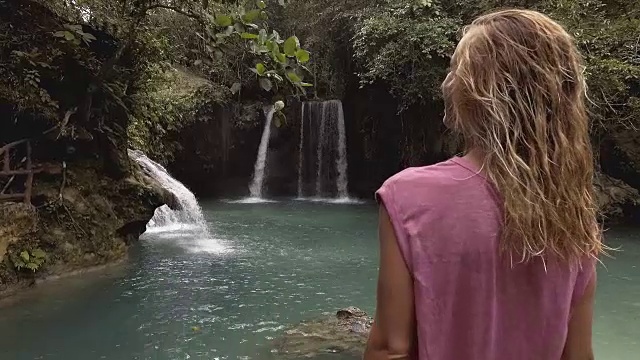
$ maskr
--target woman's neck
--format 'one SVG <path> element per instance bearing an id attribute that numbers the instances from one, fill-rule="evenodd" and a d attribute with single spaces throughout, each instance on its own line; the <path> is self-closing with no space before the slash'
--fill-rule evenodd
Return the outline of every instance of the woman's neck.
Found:
<path id="1" fill-rule="evenodd" d="M 483 168 L 484 161 L 484 157 L 483 153 L 480 149 L 476 148 L 470 148 L 472 149 L 468 150 L 464 156 L 465 159 L 470 162 L 474 164 L 479 169 Z"/>

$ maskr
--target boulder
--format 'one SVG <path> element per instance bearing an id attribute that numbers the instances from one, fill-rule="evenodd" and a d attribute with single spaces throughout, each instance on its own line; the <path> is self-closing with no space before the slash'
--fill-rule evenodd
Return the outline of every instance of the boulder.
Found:
<path id="1" fill-rule="evenodd" d="M 283 336 L 275 341 L 272 353 L 276 358 L 281 359 L 320 358 L 329 354 L 340 354 L 341 359 L 353 358 L 359 360 L 362 356 L 373 320 L 363 311 L 355 307 L 349 307 L 337 311 L 335 315 L 327 314 L 319 318 L 303 322 L 285 331 Z"/>
<path id="2" fill-rule="evenodd" d="M 596 202 L 602 212 L 608 219 L 612 219 L 626 217 L 631 217 L 640 204 L 640 192 L 622 181 L 601 173 L 595 175 L 594 184 L 596 191 Z"/>

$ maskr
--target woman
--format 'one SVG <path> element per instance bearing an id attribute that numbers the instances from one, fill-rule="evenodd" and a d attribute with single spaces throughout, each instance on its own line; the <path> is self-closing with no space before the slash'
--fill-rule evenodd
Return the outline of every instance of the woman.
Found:
<path id="1" fill-rule="evenodd" d="M 450 72 L 442 85 L 446 106 L 445 124 L 464 139 L 467 155 L 428 167 L 407 169 L 387 180 L 376 194 L 381 203 L 379 228 L 381 261 L 379 273 L 376 315 L 364 359 L 495 360 L 579 360 L 593 359 L 591 340 L 592 312 L 596 281 L 595 260 L 602 248 L 592 188 L 593 157 L 589 141 L 582 59 L 571 36 L 559 25 L 547 17 L 534 11 L 506 10 L 479 17 L 466 29 L 452 59 Z"/>

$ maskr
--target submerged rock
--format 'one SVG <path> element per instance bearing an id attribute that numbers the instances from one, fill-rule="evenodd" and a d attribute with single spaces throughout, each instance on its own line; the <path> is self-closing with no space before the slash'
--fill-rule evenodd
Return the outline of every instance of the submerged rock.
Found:
<path id="1" fill-rule="evenodd" d="M 327 315 L 320 318 L 303 322 L 285 331 L 284 335 L 274 342 L 274 348 L 272 352 L 276 359 L 325 358 L 332 354 L 340 354 L 340 359 L 352 358 L 361 359 L 373 319 L 363 311 L 355 307 L 350 307 L 338 310 L 335 316 Z"/>

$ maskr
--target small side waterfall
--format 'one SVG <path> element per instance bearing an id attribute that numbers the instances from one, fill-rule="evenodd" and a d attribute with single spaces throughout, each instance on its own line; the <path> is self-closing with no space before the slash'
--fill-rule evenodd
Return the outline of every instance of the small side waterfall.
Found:
<path id="1" fill-rule="evenodd" d="M 275 110 L 276 109 L 272 106 L 265 109 L 266 123 L 262 135 L 257 158 L 254 167 L 254 172 L 252 181 L 249 187 L 251 198 L 257 199 L 261 199 L 263 194 L 264 179 L 266 162 L 270 137 L 272 120 Z"/>
<path id="2" fill-rule="evenodd" d="M 306 102 L 302 104 L 298 173 L 298 197 L 328 198 L 348 200 L 348 180 L 347 173 L 348 167 L 347 158 L 346 135 L 342 103 L 338 99 L 320 102 Z"/>
<path id="3" fill-rule="evenodd" d="M 147 225 L 147 229 L 152 231 L 166 229 L 166 230 L 189 229 L 195 230 L 208 238 L 209 234 L 207 226 L 201 209 L 194 194 L 180 182 L 171 176 L 165 168 L 147 157 L 143 152 L 136 150 L 129 150 L 128 155 L 140 165 L 147 175 L 159 182 L 161 186 L 174 194 L 178 203 L 177 210 L 173 210 L 166 205 L 164 205 L 156 209 L 153 217 Z"/>

